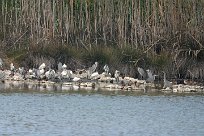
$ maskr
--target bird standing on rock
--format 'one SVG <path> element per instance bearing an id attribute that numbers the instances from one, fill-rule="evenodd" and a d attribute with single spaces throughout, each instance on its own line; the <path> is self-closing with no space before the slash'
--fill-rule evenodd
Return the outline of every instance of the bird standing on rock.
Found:
<path id="1" fill-rule="evenodd" d="M 119 83 L 119 81 L 120 71 L 116 70 L 114 74 L 114 76 L 116 80 L 117 83 Z"/>
<path id="2" fill-rule="evenodd" d="M 95 73 L 91 74 L 90 79 L 98 79 L 100 75 L 99 74 L 98 72 L 93 72 Z"/>
<path id="3" fill-rule="evenodd" d="M 55 70 L 51 69 L 49 69 L 46 73 L 45 71 L 45 76 L 47 80 L 54 79 L 55 77 Z"/>
<path id="4" fill-rule="evenodd" d="M 42 63 L 39 67 L 38 69 L 40 70 L 45 69 L 46 66 L 45 63 Z"/>
<path id="5" fill-rule="evenodd" d="M 141 79 L 144 79 L 146 76 L 146 74 L 143 68 L 138 67 L 137 69 L 141 77 Z"/>
<path id="6" fill-rule="evenodd" d="M 67 65 L 65 64 L 63 64 L 62 67 L 61 77 L 64 79 L 67 78 L 68 72 L 66 68 L 67 68 Z"/>
<path id="7" fill-rule="evenodd" d="M 62 69 L 66 69 L 67 67 L 66 63 L 65 65 L 64 63 L 62 66 Z"/>
<path id="8" fill-rule="evenodd" d="M 98 62 L 96 62 L 92 65 L 93 66 L 89 68 L 90 74 L 94 73 L 96 70 L 98 66 Z"/>
<path id="9" fill-rule="evenodd" d="M 58 72 L 62 72 L 63 67 L 62 69 L 62 63 L 60 61 L 57 66 L 59 66 L 57 68 Z"/>
<path id="10" fill-rule="evenodd" d="M 37 78 L 42 79 L 46 76 L 44 74 L 45 72 L 45 67 L 46 67 L 45 63 L 42 63 L 39 67 L 37 71 Z"/>
<path id="11" fill-rule="evenodd" d="M 92 66 L 88 68 L 87 75 L 89 79 L 90 77 L 96 70 L 98 66 L 98 62 L 95 62 Z"/>
<path id="12" fill-rule="evenodd" d="M 15 68 L 12 62 L 10 65 L 11 74 L 13 77 L 15 70 Z"/>
<path id="13" fill-rule="evenodd" d="M 166 74 L 163 70 L 162 72 L 164 73 L 164 84 L 163 88 L 167 88 L 167 87 L 171 88 L 172 86 L 172 82 L 168 81 L 166 78 Z"/>
<path id="14" fill-rule="evenodd" d="M 146 81 L 149 82 L 153 83 L 155 79 L 156 76 L 159 76 L 157 75 L 153 75 L 151 71 L 151 70 L 147 69 L 147 71 L 146 69 L 148 77 Z"/>
<path id="15" fill-rule="evenodd" d="M 3 66 L 3 61 L 0 57 L 0 68 L 4 67 Z"/>
<path id="16" fill-rule="evenodd" d="M 103 68 L 106 74 L 108 75 L 109 69 L 108 65 L 106 64 Z"/>

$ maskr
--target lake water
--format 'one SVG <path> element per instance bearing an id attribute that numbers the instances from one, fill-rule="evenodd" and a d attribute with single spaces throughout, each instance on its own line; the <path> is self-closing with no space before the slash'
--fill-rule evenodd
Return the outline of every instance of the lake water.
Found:
<path id="1" fill-rule="evenodd" d="M 85 136 L 116 136 L 155 135 L 159 135 L 164 136 L 168 135 L 179 136 L 191 136 L 189 135 L 204 136 L 204 96 L 200 95 L 188 95 L 184 96 L 166 95 L 150 95 L 146 94 L 132 95 L 111 94 L 89 93 L 61 93 L 51 92 L 47 93 L 29 92 L 23 92 L 19 93 L 11 92 L 9 93 L 0 93 L 0 135 L 7 136 L 72 136 L 82 135 Z"/>

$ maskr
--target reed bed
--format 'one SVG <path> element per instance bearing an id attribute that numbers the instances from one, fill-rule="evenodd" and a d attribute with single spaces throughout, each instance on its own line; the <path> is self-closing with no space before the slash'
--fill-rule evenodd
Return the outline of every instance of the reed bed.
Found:
<path id="1" fill-rule="evenodd" d="M 39 51 L 39 48 L 46 52 L 47 48 L 58 47 L 74 48 L 77 50 L 86 50 L 90 55 L 97 48 L 110 48 L 120 50 L 118 56 L 123 55 L 120 61 L 121 63 L 125 57 L 129 56 L 128 62 L 136 62 L 141 57 L 145 58 L 146 63 L 150 64 L 159 69 L 157 70 L 165 69 L 169 71 L 173 71 L 173 76 L 179 73 L 185 73 L 185 76 L 191 76 L 188 71 L 195 68 L 192 66 L 196 62 L 204 61 L 203 53 L 204 35 L 204 29 L 203 25 L 204 21 L 204 0 L 115 0 L 0 0 L 0 30 L 1 48 L 7 50 L 24 50 L 28 52 Z M 126 54 L 125 56 L 123 51 L 127 48 L 130 48 L 137 52 L 137 55 Z M 173 65 L 172 70 L 167 66 L 174 64 Z M 204 76 L 198 73 L 200 77 Z"/>

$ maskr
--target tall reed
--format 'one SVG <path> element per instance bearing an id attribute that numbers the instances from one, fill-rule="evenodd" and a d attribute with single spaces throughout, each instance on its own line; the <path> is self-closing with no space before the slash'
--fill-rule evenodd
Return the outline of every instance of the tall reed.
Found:
<path id="1" fill-rule="evenodd" d="M 152 64 L 167 64 L 159 57 L 165 54 L 165 57 L 170 59 L 171 63 L 175 62 L 175 69 L 181 69 L 180 57 L 186 63 L 181 66 L 185 69 L 187 64 L 191 63 L 185 60 L 197 59 L 199 61 L 203 61 L 204 30 L 204 0 L 118 0 L 0 0 L 0 42 L 1 49 L 11 50 L 19 49 L 31 51 L 42 46 L 45 51 L 49 45 L 62 46 L 67 46 L 67 48 L 74 46 L 77 50 L 82 48 L 90 52 L 94 48 L 103 46 L 122 49 L 128 47 L 138 50 L 142 53 L 146 54 L 146 58 L 151 58 Z"/>
<path id="2" fill-rule="evenodd" d="M 173 0 L 171 1 L 165 0 L 100 0 L 100 1 L 96 0 L 0 0 L 0 19 L 1 17 L 0 26 L 0 39 L 12 46 L 23 44 L 23 41 L 28 41 L 36 46 L 40 43 L 48 43 L 54 41 L 60 44 L 67 44 L 67 46 L 86 46 L 90 47 L 94 45 L 115 45 L 121 48 L 124 46 L 131 46 L 136 48 L 140 47 L 144 48 L 156 44 L 162 39 L 171 44 L 167 46 L 176 45 L 188 44 L 189 36 L 193 42 L 202 46 L 203 42 L 203 33 L 204 1 L 200 0 Z"/>

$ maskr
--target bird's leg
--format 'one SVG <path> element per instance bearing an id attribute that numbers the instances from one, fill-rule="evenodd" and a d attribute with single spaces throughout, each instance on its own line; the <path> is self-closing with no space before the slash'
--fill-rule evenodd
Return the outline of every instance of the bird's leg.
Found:
<path id="1" fill-rule="evenodd" d="M 119 81 L 119 77 L 116 78 L 116 82 L 118 85 Z"/>

